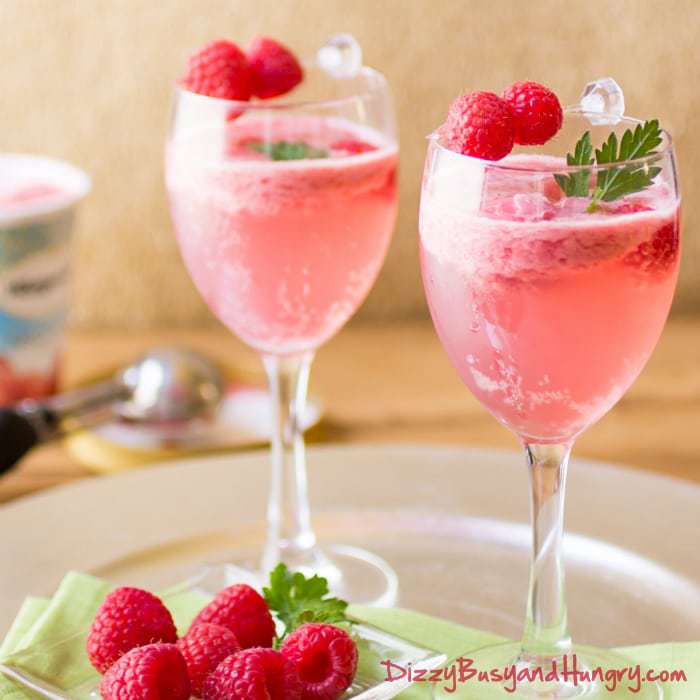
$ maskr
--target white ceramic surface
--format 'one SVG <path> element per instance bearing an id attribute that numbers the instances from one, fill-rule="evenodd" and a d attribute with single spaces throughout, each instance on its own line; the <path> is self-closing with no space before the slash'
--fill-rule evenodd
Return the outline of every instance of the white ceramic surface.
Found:
<path id="1" fill-rule="evenodd" d="M 387 559 L 398 570 L 401 588 L 399 604 L 513 636 L 518 634 L 524 611 L 529 548 L 527 480 L 522 457 L 516 452 L 446 447 L 389 445 L 385 446 L 313 447 L 309 450 L 310 482 L 317 530 L 321 541 L 364 545 Z M 0 508 L 0 632 L 6 629 L 26 594 L 50 594 L 67 569 L 87 571 L 122 583 L 158 587 L 189 574 L 205 562 L 255 557 L 261 545 L 268 472 L 267 454 L 261 453 L 194 459 L 106 478 L 88 480 L 20 500 Z M 574 459 L 568 501 L 566 551 L 571 627 L 577 641 L 599 645 L 635 644 L 655 641 L 700 639 L 700 548 L 697 543 L 700 520 L 700 487 L 635 471 Z"/>

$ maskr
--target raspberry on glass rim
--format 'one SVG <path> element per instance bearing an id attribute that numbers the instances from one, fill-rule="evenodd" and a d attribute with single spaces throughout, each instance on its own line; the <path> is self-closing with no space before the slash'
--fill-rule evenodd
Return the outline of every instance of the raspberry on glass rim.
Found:
<path id="1" fill-rule="evenodd" d="M 237 44 L 225 39 L 217 39 L 207 44 L 190 56 L 184 73 L 179 82 L 182 87 L 197 94 L 234 101 L 248 101 L 253 97 L 268 99 L 283 95 L 291 91 L 303 80 L 304 74 L 301 64 L 289 49 L 277 41 L 268 37 L 262 36 L 253 39 L 246 53 Z M 239 113 L 229 113 L 229 120 L 239 117 Z"/>
<path id="2" fill-rule="evenodd" d="M 511 152 L 514 142 L 515 126 L 512 108 L 493 92 L 476 92 L 462 95 L 455 99 L 451 105 L 442 132 L 448 148 L 464 154 L 487 160 L 499 160 Z"/>
<path id="3" fill-rule="evenodd" d="M 561 105 L 556 95 L 546 87 L 532 81 L 514 83 L 506 89 L 500 97 L 494 93 L 486 91 L 466 93 L 456 98 L 450 106 L 446 120 L 441 131 L 447 147 L 457 152 L 486 160 L 497 161 L 508 155 L 512 150 L 514 144 L 527 145 L 541 145 L 550 140 L 561 128 L 563 117 Z"/>
<path id="4" fill-rule="evenodd" d="M 252 94 L 252 76 L 247 57 L 237 45 L 227 40 L 220 39 L 208 43 L 189 58 L 184 76 L 180 80 L 180 84 L 188 90 L 202 95 L 230 100 L 248 101 Z"/>
<path id="5" fill-rule="evenodd" d="M 248 49 L 247 54 L 252 80 L 252 94 L 263 99 L 268 99 L 288 93 L 298 85 L 303 79 L 303 70 L 301 64 L 289 49 L 275 40 L 268 37 L 261 36 L 254 38 Z"/>
<path id="6" fill-rule="evenodd" d="M 563 111 L 560 103 L 555 93 L 541 84 L 531 81 L 515 82 L 503 91 L 502 97 L 510 106 L 514 114 L 515 130 L 514 139 L 516 144 L 527 145 L 541 145 L 547 142 L 561 129 L 563 118 Z"/>

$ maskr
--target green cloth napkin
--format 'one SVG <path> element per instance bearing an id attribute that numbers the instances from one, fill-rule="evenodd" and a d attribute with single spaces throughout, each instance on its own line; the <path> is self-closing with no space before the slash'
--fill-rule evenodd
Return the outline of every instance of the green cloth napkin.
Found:
<path id="1" fill-rule="evenodd" d="M 18 651 L 22 648 L 22 640 L 32 626 L 49 605 L 50 599 L 29 596 L 24 602 L 15 620 L 9 630 L 2 644 L 0 644 L 0 659 Z"/>
<path id="2" fill-rule="evenodd" d="M 85 634 L 100 604 L 111 587 L 107 582 L 84 574 L 68 573 L 51 599 L 29 597 L 22 606 L 0 649 L 0 662 L 17 665 L 63 689 L 71 688 L 77 697 L 87 697 L 87 690 L 97 682 L 98 676 L 89 664 L 84 650 Z M 444 652 L 449 658 L 505 640 L 493 634 L 476 630 L 408 610 L 350 606 L 349 613 L 355 620 L 372 625 L 421 646 Z M 618 649 L 619 653 L 645 668 L 666 669 L 684 669 L 688 677 L 688 683 L 668 685 L 668 699 L 673 700 L 698 700 L 700 696 L 700 642 L 693 643 L 659 644 Z M 207 600 L 206 596 L 193 591 L 171 591 L 162 594 L 180 632 L 184 631 Z M 31 695 L 0 674 L 0 700 L 31 700 Z M 427 684 L 419 684 L 401 694 L 402 700 L 417 700 L 429 697 Z"/>

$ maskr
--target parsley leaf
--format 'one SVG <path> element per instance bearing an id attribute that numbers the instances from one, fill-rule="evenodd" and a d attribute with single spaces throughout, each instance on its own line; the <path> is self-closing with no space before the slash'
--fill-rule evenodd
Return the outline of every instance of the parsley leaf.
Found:
<path id="1" fill-rule="evenodd" d="M 556 174 L 554 177 L 562 190 L 568 196 L 584 197 L 588 195 L 590 174 L 590 170 L 583 169 L 567 175 Z M 573 154 L 567 154 L 567 165 L 593 165 L 591 137 L 590 132 L 587 130 L 577 143 Z"/>
<path id="2" fill-rule="evenodd" d="M 348 603 L 335 597 L 329 597 L 328 583 L 326 579 L 317 575 L 307 578 L 300 572 L 292 572 L 281 562 L 270 572 L 269 587 L 263 587 L 264 597 L 271 610 L 275 612 L 277 617 L 284 625 L 284 633 L 277 639 L 280 641 L 298 626 L 310 622 L 336 623 L 347 621 L 345 613 Z"/>
<path id="3" fill-rule="evenodd" d="M 596 185 L 588 211 L 595 211 L 599 201 L 612 201 L 630 193 L 639 191 L 651 185 L 653 180 L 662 170 L 658 167 L 651 167 L 646 163 L 636 165 L 631 163 L 625 166 L 599 170 L 597 176 Z M 611 133 L 607 140 L 600 149 L 596 149 L 596 164 L 602 164 L 633 160 L 655 154 L 655 149 L 662 142 L 659 121 L 655 119 L 636 126 L 634 132 L 629 129 L 625 131 L 619 145 L 615 133 Z"/>
<path id="4" fill-rule="evenodd" d="M 596 211 L 601 201 L 609 202 L 642 190 L 651 185 L 654 179 L 661 171 L 661 167 L 653 166 L 646 162 L 637 164 L 629 162 L 625 165 L 614 166 L 614 164 L 638 159 L 657 154 L 655 148 L 662 142 L 661 132 L 658 120 L 654 119 L 638 125 L 633 130 L 627 129 L 619 142 L 615 132 L 611 133 L 601 148 L 595 150 L 595 165 L 611 164 L 611 168 L 600 168 L 597 173 L 595 185 L 587 211 L 592 212 Z M 557 174 L 553 176 L 565 195 L 583 197 L 589 196 L 590 169 L 583 169 L 567 175 Z M 577 143 L 573 154 L 567 154 L 567 165 L 592 165 L 590 132 L 587 131 Z"/>
<path id="5" fill-rule="evenodd" d="M 328 157 L 328 151 L 321 149 L 315 148 L 304 142 L 292 142 L 283 140 L 277 142 L 251 141 L 246 144 L 250 149 L 269 156 L 272 161 L 280 161 L 324 158 Z"/>

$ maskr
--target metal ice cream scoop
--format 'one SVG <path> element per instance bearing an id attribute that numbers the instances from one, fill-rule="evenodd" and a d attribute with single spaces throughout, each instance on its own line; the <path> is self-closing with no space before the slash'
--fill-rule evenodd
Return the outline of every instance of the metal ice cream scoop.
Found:
<path id="1" fill-rule="evenodd" d="M 13 406 L 0 410 L 0 474 L 10 469 L 34 446 L 77 429 L 92 426 L 115 417 L 152 424 L 182 422 L 212 414 L 223 397 L 224 383 L 220 372 L 208 359 L 192 351 L 176 348 L 161 348 L 147 353 L 131 365 L 117 372 L 112 379 L 42 400 L 24 400 Z"/>

